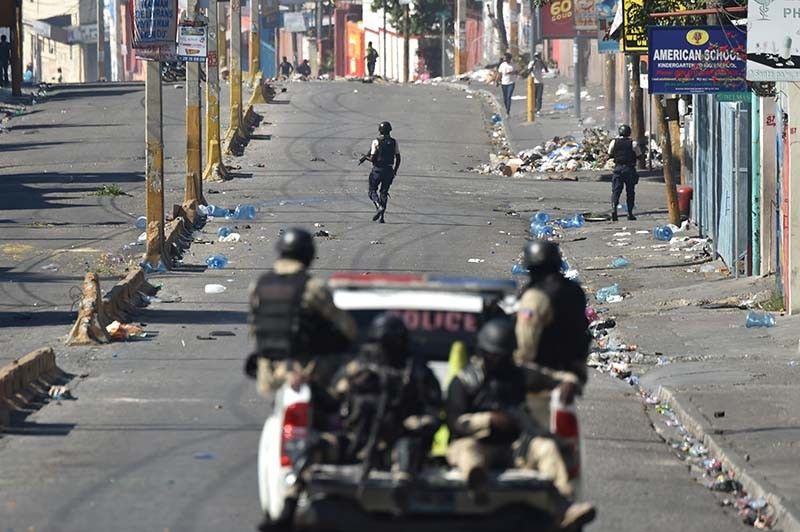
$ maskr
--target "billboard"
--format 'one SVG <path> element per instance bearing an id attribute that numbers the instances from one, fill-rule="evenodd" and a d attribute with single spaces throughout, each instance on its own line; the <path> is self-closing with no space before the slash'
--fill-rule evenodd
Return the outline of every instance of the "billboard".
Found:
<path id="1" fill-rule="evenodd" d="M 737 28 L 730 26 L 655 27 L 648 27 L 649 50 L 649 61 L 648 74 L 649 91 L 654 94 L 702 94 L 738 92 L 747 90 L 745 75 L 746 66 L 745 55 L 745 35 Z"/>
<path id="2" fill-rule="evenodd" d="M 619 41 L 607 38 L 609 30 L 613 22 L 618 4 L 618 0 L 597 0 L 596 5 L 596 11 L 598 34 L 598 53 L 616 53 L 620 51 Z"/>
<path id="3" fill-rule="evenodd" d="M 747 56 L 747 79 L 753 81 L 800 81 L 800 36 L 797 31 L 800 26 L 800 9 L 796 0 L 748 0 Z"/>
<path id="4" fill-rule="evenodd" d="M 641 19 L 641 13 L 644 8 L 644 0 L 622 0 L 623 20 L 623 32 L 621 41 L 623 51 L 628 52 L 647 52 L 648 45 L 647 40 L 647 32 L 645 27 L 639 23 Z"/>
<path id="5" fill-rule="evenodd" d="M 177 0 L 129 0 L 129 10 L 132 21 L 132 48 L 154 48 L 171 46 L 175 45 L 177 29 L 178 5 Z"/>
<path id="6" fill-rule="evenodd" d="M 597 29 L 597 9 L 595 0 L 574 0 L 574 25 L 576 30 L 580 32 L 590 32 L 594 33 Z"/>
<path id="7" fill-rule="evenodd" d="M 576 37 L 576 32 L 574 22 L 574 5 L 573 0 L 553 0 L 548 4 L 542 5 L 540 13 L 541 15 L 542 39 L 568 39 Z"/>

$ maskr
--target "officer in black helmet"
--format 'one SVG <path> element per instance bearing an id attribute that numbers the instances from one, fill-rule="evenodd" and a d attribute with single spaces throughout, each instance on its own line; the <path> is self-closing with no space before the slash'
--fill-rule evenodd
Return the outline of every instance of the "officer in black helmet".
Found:
<path id="1" fill-rule="evenodd" d="M 413 355 L 410 349 L 409 333 L 401 318 L 387 314 L 380 314 L 373 320 L 359 356 L 345 367 L 336 379 L 332 393 L 343 405 L 342 412 L 348 450 L 341 455 L 360 461 L 370 460 L 370 467 L 390 469 L 397 484 L 400 488 L 396 493 L 401 510 L 404 505 L 407 494 L 405 490 L 422 467 L 440 423 L 439 418 L 443 404 L 440 385 L 433 373 L 420 358 Z M 371 437 L 374 450 L 368 449 Z M 378 456 L 366 456 L 371 452 Z"/>
<path id="2" fill-rule="evenodd" d="M 268 397 L 287 384 L 298 391 L 305 382 L 311 389 L 311 429 L 315 435 L 323 417 L 313 413 L 320 410 L 326 395 L 325 390 L 332 377 L 341 365 L 341 358 L 333 355 L 347 350 L 357 336 L 357 327 L 350 315 L 335 306 L 330 292 L 323 281 L 309 275 L 307 271 L 315 256 L 315 248 L 312 235 L 303 229 L 291 228 L 282 233 L 276 245 L 279 257 L 275 262 L 272 270 L 262 275 L 251 289 L 249 319 L 251 334 L 255 339 L 256 348 L 247 360 L 244 370 L 248 376 L 256 378 L 259 392 Z M 303 486 L 302 482 L 296 482 L 287 491 L 283 512 L 274 523 L 267 512 L 258 530 L 281 530 L 292 519 Z M 267 493 L 269 480 L 267 469 L 259 467 L 258 475 L 260 493 Z M 309 459 L 305 456 L 297 460 L 307 464 Z M 258 463 L 269 463 L 261 455 Z M 263 446 L 258 453 L 265 452 Z"/>
<path id="3" fill-rule="evenodd" d="M 483 325 L 477 336 L 477 352 L 470 362 L 450 383 L 447 394 L 447 421 L 451 436 L 451 442 L 447 452 L 447 461 L 459 470 L 465 478 L 471 496 L 477 505 L 490 504 L 489 470 L 515 467 L 537 470 L 542 478 L 550 479 L 562 497 L 557 498 L 554 510 L 560 521 L 559 530 L 578 530 L 594 518 L 596 511 L 592 503 L 574 503 L 565 463 L 554 440 L 540 427 L 535 426 L 528 420 L 525 407 L 526 387 L 526 373 L 513 359 L 516 342 L 514 325 L 508 318 L 494 318 Z"/>
<path id="4" fill-rule="evenodd" d="M 608 148 L 608 153 L 615 163 L 612 179 L 612 206 L 611 217 L 613 221 L 618 221 L 617 207 L 624 186 L 626 193 L 628 220 L 637 220 L 633 213 L 635 201 L 635 187 L 639 180 L 636 165 L 637 160 L 641 155 L 641 147 L 631 139 L 631 129 L 629 125 L 621 125 L 618 130 L 619 136 L 611 141 Z"/>
<path id="5" fill-rule="evenodd" d="M 257 378 L 259 391 L 268 394 L 278 389 L 287 381 L 296 388 L 309 377 L 310 370 L 320 371 L 324 367 L 323 363 L 311 364 L 313 357 L 346 350 L 357 334 L 357 327 L 350 315 L 335 306 L 330 292 L 323 281 L 309 275 L 307 271 L 315 256 L 315 248 L 312 235 L 303 229 L 291 228 L 282 233 L 275 247 L 279 256 L 270 272 L 263 274 L 251 290 L 250 305 L 250 328 L 256 344 L 255 352 L 247 359 L 246 374 Z"/>
<path id="6" fill-rule="evenodd" d="M 579 284 L 564 277 L 560 271 L 562 259 L 558 245 L 550 241 L 535 240 L 526 244 L 524 251 L 525 264 L 530 273 L 530 281 L 520 298 L 516 326 L 517 349 L 515 359 L 517 363 L 540 375 L 539 379 L 529 379 L 529 394 L 546 394 L 548 399 L 552 389 L 559 387 L 563 401 L 570 404 L 581 390 L 587 379 L 586 360 L 588 356 L 590 338 L 585 310 L 587 297 Z"/>
<path id="7" fill-rule="evenodd" d="M 372 162 L 373 167 L 369 177 L 369 197 L 375 206 L 376 210 L 373 220 L 385 223 L 384 215 L 388 204 L 389 190 L 400 166 L 401 158 L 397 140 L 391 137 L 392 125 L 387 121 L 383 121 L 378 126 L 379 135 L 372 143 L 366 158 Z"/>

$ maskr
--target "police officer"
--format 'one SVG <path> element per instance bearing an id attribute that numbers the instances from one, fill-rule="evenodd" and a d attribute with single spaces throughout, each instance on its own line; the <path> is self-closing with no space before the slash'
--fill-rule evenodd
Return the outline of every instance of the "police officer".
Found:
<path id="1" fill-rule="evenodd" d="M 489 503 L 488 470 L 516 466 L 538 470 L 543 477 L 551 480 L 561 496 L 557 501 L 556 513 L 561 516 L 561 529 L 578 528 L 594 519 L 595 509 L 590 503 L 572 503 L 567 470 L 556 443 L 543 432 L 531 433 L 534 429 L 525 419 L 525 373 L 513 360 L 516 339 L 513 323 L 506 318 L 496 318 L 486 322 L 477 335 L 477 356 L 451 381 L 447 395 L 447 421 L 452 440 L 447 452 L 448 462 L 463 473 L 475 504 L 484 505 Z"/>
<path id="2" fill-rule="evenodd" d="M 615 163 L 612 179 L 612 206 L 611 217 L 613 221 L 618 221 L 617 207 L 623 188 L 625 187 L 628 216 L 628 220 L 637 220 L 633 213 L 635 198 L 635 187 L 640 179 L 636 170 L 636 161 L 641 155 L 641 147 L 631 139 L 631 129 L 629 125 L 621 125 L 618 130 L 619 136 L 611 141 L 608 148 L 608 153 Z"/>
<path id="3" fill-rule="evenodd" d="M 353 319 L 334 305 L 332 296 L 322 280 L 310 276 L 307 271 L 315 256 L 315 248 L 311 234 L 303 229 L 294 228 L 284 231 L 275 247 L 279 255 L 271 271 L 261 276 L 251 291 L 250 304 L 250 328 L 256 344 L 255 352 L 248 358 L 246 369 L 248 375 L 257 377 L 259 391 L 268 394 L 278 389 L 287 381 L 296 388 L 314 372 L 320 377 L 327 369 L 330 377 L 333 373 L 323 359 L 311 360 L 315 356 L 344 351 L 357 336 L 357 328 Z"/>
<path id="4" fill-rule="evenodd" d="M 408 329 L 400 318 L 387 314 L 381 314 L 374 319 L 368 332 L 367 340 L 358 357 L 346 366 L 335 381 L 333 395 L 340 400 L 348 450 L 340 454 L 344 460 L 370 461 L 370 466 L 390 468 L 399 488 L 396 493 L 400 507 L 405 505 L 406 489 L 423 465 L 435 433 L 439 427 L 443 404 L 440 385 L 433 373 L 422 360 L 410 353 Z M 386 449 L 382 459 L 375 461 L 375 449 Z"/>
<path id="5" fill-rule="evenodd" d="M 400 167 L 401 159 L 398 142 L 389 135 L 393 128 L 388 121 L 383 121 L 378 126 L 379 136 L 372 143 L 367 158 L 372 162 L 373 167 L 369 177 L 369 197 L 375 206 L 377 212 L 373 217 L 373 221 L 378 221 L 385 223 L 384 217 L 388 202 L 389 194 L 389 189 Z"/>
<path id="6" fill-rule="evenodd" d="M 250 328 L 256 344 L 255 352 L 246 359 L 245 371 L 249 376 L 257 378 L 259 393 L 269 396 L 287 383 L 297 390 L 305 381 L 311 388 L 311 417 L 312 433 L 316 434 L 321 416 L 315 415 L 318 403 L 324 399 L 322 391 L 339 366 L 340 359 L 328 355 L 345 351 L 356 337 L 357 327 L 353 319 L 334 305 L 332 296 L 322 280 L 310 276 L 307 271 L 315 256 L 315 248 L 311 234 L 303 229 L 291 228 L 282 233 L 276 245 L 279 256 L 271 270 L 260 277 L 250 292 Z M 266 531 L 284 530 L 293 518 L 299 497 L 303 489 L 303 482 L 295 482 L 287 491 L 282 514 L 273 522 L 267 513 L 258 530 Z M 259 481 L 260 493 L 267 493 L 268 474 L 259 465 Z M 297 460 L 306 464 L 311 463 L 305 454 Z M 259 464 L 265 461 L 259 455 Z"/>
<path id="7" fill-rule="evenodd" d="M 585 314 L 586 298 L 584 291 L 578 284 L 565 278 L 560 272 L 562 260 L 558 245 L 550 241 L 535 240 L 526 244 L 524 251 L 524 261 L 530 273 L 530 281 L 520 298 L 516 324 L 516 337 L 518 346 L 515 355 L 516 362 L 528 370 L 528 392 L 548 395 L 553 388 L 559 387 L 562 401 L 570 404 L 587 379 L 586 362 L 590 340 L 588 321 Z"/>

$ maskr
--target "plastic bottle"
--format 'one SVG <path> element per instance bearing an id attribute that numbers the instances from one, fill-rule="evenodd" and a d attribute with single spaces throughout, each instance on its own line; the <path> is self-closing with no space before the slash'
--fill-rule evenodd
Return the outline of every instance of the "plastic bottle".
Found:
<path id="1" fill-rule="evenodd" d="M 225 226 L 218 228 L 217 235 L 222 238 L 226 237 L 232 233 L 233 232 L 231 228 L 226 226 Z"/>
<path id="2" fill-rule="evenodd" d="M 610 266 L 613 268 L 623 268 L 629 265 L 631 263 L 624 257 L 617 257 L 611 262 Z"/>
<path id="3" fill-rule="evenodd" d="M 523 264 L 515 263 L 512 267 L 511 271 L 512 275 L 529 275 L 529 270 L 522 265 Z"/>
<path id="4" fill-rule="evenodd" d="M 492 124 L 498 124 L 502 122 L 502 117 L 498 114 L 496 113 L 491 116 L 491 120 Z"/>
<path id="5" fill-rule="evenodd" d="M 236 207 L 234 211 L 225 215 L 227 219 L 246 220 L 251 220 L 255 219 L 256 215 L 256 210 L 255 206 L 246 204 L 241 204 Z"/>
<path id="6" fill-rule="evenodd" d="M 145 230 L 147 226 L 147 219 L 145 216 L 141 216 L 136 219 L 135 223 L 135 227 L 140 230 Z"/>
<path id="7" fill-rule="evenodd" d="M 768 327 L 766 328 L 772 327 L 777 323 L 773 315 L 767 312 L 749 311 L 746 316 L 745 324 L 747 328 Z"/>
<path id="8" fill-rule="evenodd" d="M 546 212 L 540 211 L 531 217 L 531 222 L 536 222 L 542 225 L 547 224 L 550 220 L 550 216 Z"/>
<path id="9" fill-rule="evenodd" d="M 653 235 L 656 240 L 665 241 L 670 241 L 673 236 L 673 231 L 667 226 L 656 226 L 653 231 Z"/>
<path id="10" fill-rule="evenodd" d="M 570 270 L 571 269 L 569 264 L 567 260 L 562 258 L 560 270 L 562 274 Z"/>
<path id="11" fill-rule="evenodd" d="M 222 208 L 212 204 L 209 204 L 207 207 L 208 216 L 215 217 L 226 217 L 230 215 L 230 211 L 228 209 Z"/>
<path id="12" fill-rule="evenodd" d="M 603 302 L 607 301 L 610 296 L 616 296 L 620 295 L 619 285 L 616 283 L 612 285 L 600 289 L 596 291 L 595 297 L 599 302 Z"/>
<path id="13" fill-rule="evenodd" d="M 215 256 L 208 257 L 206 261 L 207 266 L 212 269 L 221 269 L 225 267 L 228 262 L 228 258 L 223 255 L 213 255 Z"/>
<path id="14" fill-rule="evenodd" d="M 227 288 L 223 285 L 215 284 L 207 284 L 204 288 L 205 294 L 217 294 L 225 292 Z"/>

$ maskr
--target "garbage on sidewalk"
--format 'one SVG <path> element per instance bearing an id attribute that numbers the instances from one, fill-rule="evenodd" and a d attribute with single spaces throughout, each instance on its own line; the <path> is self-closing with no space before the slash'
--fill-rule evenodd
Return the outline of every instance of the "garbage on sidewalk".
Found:
<path id="1" fill-rule="evenodd" d="M 203 291 L 207 294 L 219 294 L 224 292 L 228 289 L 224 285 L 216 284 L 206 284 Z"/>
<path id="2" fill-rule="evenodd" d="M 753 311 L 746 312 L 745 325 L 748 328 L 770 328 L 775 326 L 776 321 L 773 315 L 767 312 Z"/>
<path id="3" fill-rule="evenodd" d="M 146 338 L 147 334 L 141 326 L 130 324 L 124 324 L 118 321 L 114 321 L 106 327 L 106 330 L 112 340 L 123 341 L 135 338 Z"/>
<path id="4" fill-rule="evenodd" d="M 225 255 L 215 255 L 207 258 L 206 261 L 207 266 L 212 269 L 222 269 L 228 264 L 229 260 Z"/>

